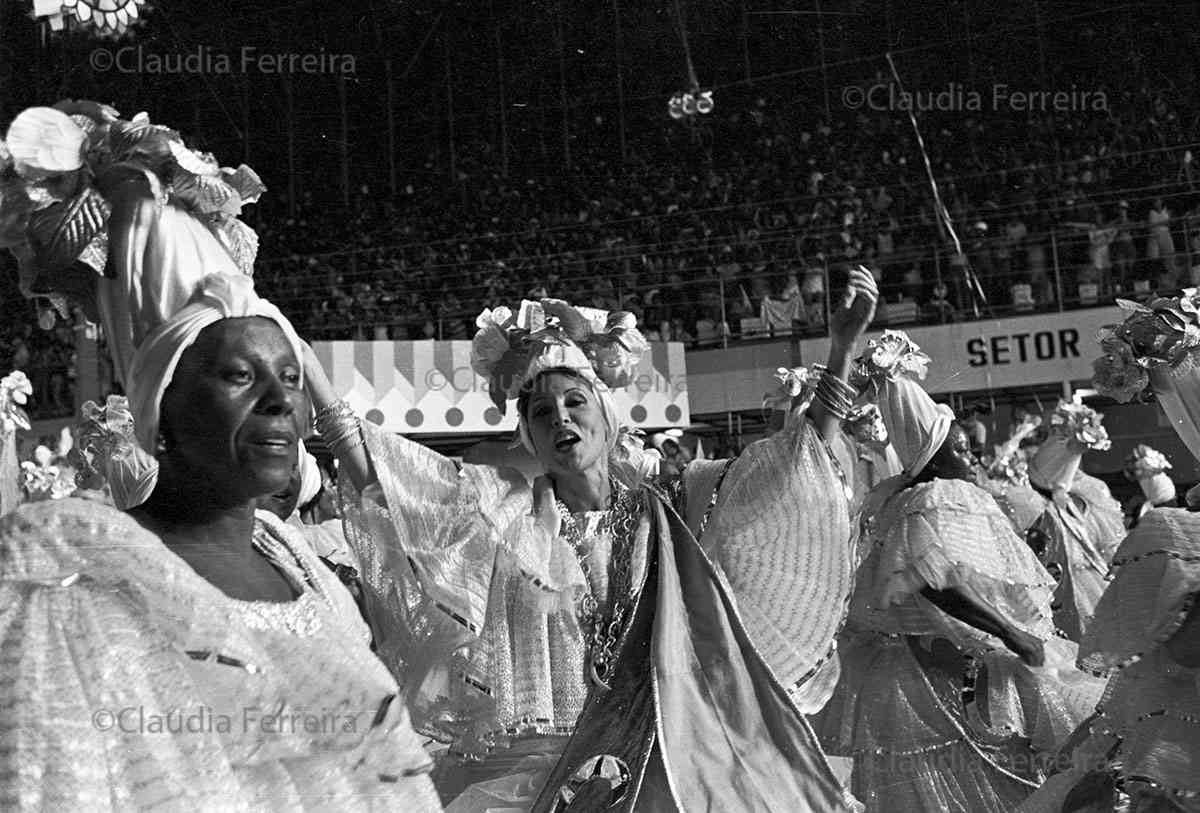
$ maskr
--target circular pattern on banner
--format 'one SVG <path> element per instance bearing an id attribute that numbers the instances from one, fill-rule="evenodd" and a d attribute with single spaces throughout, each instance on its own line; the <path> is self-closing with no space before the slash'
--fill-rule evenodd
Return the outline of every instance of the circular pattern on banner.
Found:
<path id="1" fill-rule="evenodd" d="M 383 425 L 385 419 L 385 415 L 381 410 L 373 408 L 373 409 L 367 411 L 364 417 L 367 421 L 379 426 Z"/>
<path id="2" fill-rule="evenodd" d="M 407 411 L 405 415 L 405 420 L 408 425 L 412 427 L 419 427 L 424 422 L 424 416 L 422 411 L 414 408 Z"/>
<path id="3" fill-rule="evenodd" d="M 463 423 L 464 417 L 463 411 L 456 407 L 452 407 L 445 412 L 445 420 L 448 425 L 452 427 L 458 427 Z"/>
<path id="4" fill-rule="evenodd" d="M 673 423 L 679 421 L 682 416 L 682 411 L 680 407 L 674 404 L 670 404 L 665 409 L 665 416 L 667 420 Z"/>
<path id="5" fill-rule="evenodd" d="M 501 423 L 503 416 L 497 408 L 493 406 L 486 409 L 483 415 L 485 423 L 491 426 L 495 426 Z"/>
<path id="6" fill-rule="evenodd" d="M 634 406 L 630 410 L 630 416 L 633 421 L 637 423 L 641 423 L 645 422 L 648 416 L 646 408 L 639 404 Z"/>

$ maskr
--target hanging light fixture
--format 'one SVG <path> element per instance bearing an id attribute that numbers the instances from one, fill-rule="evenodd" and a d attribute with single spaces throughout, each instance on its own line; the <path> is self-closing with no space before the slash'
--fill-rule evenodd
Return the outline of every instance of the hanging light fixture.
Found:
<path id="1" fill-rule="evenodd" d="M 687 91 L 679 91 L 672 96 L 668 103 L 668 112 L 672 119 L 679 120 L 686 118 L 692 118 L 698 115 L 707 115 L 714 110 L 713 90 L 702 91 L 697 88 Z"/>
<path id="2" fill-rule="evenodd" d="M 52 31 L 62 31 L 71 26 L 84 27 L 101 36 L 116 37 L 124 35 L 131 24 L 140 19 L 147 6 L 147 0 L 33 0 L 34 18 L 45 18 Z"/>

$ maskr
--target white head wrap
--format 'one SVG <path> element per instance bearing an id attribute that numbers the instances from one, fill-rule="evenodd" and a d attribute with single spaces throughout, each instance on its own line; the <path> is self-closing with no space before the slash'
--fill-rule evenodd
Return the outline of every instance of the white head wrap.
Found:
<path id="1" fill-rule="evenodd" d="M 556 370 L 569 370 L 583 380 L 588 383 L 601 408 L 607 429 L 606 440 L 609 452 L 616 447 L 621 426 L 618 410 L 610 388 L 598 377 L 590 361 L 582 349 L 573 344 L 545 344 L 540 352 L 531 358 L 523 379 L 527 386 L 536 386 L 537 378 L 545 373 Z M 536 458 L 536 453 L 525 413 L 518 416 L 518 432 L 521 445 Z"/>
<path id="2" fill-rule="evenodd" d="M 893 379 L 878 381 L 877 403 L 891 443 L 907 475 L 913 478 L 920 474 L 944 443 L 954 422 L 954 414 L 948 406 L 935 403 L 919 382 L 902 374 Z"/>
<path id="3" fill-rule="evenodd" d="M 204 328 L 226 318 L 264 317 L 276 322 L 282 330 L 298 361 L 303 358 L 301 341 L 290 323 L 276 307 L 255 294 L 250 277 L 218 273 L 206 276 L 200 283 L 190 303 L 170 319 L 152 331 L 136 352 L 129 367 L 131 384 L 129 399 L 137 439 L 141 448 L 131 455 L 113 459 L 107 467 L 115 502 L 123 510 L 136 506 L 148 499 L 157 481 L 157 462 L 151 454 L 156 447 L 162 398 L 170 384 L 182 354 L 194 343 Z"/>

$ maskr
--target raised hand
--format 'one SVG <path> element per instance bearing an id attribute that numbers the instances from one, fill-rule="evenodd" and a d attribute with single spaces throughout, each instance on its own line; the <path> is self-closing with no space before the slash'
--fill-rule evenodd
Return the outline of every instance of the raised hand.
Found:
<path id="1" fill-rule="evenodd" d="M 830 335 L 832 346 L 849 350 L 864 333 L 874 317 L 879 294 L 873 275 L 869 270 L 862 266 L 858 266 L 850 271 L 847 289 L 841 301 L 832 312 L 830 322 Z"/>

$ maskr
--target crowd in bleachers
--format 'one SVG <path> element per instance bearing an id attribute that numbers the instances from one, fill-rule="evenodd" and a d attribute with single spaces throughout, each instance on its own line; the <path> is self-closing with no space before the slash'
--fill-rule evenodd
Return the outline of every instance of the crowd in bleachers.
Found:
<path id="1" fill-rule="evenodd" d="M 650 337 L 706 344 L 775 332 L 822 332 L 830 297 L 851 264 L 865 264 L 876 274 L 883 294 L 878 320 L 887 324 L 944 322 L 984 315 L 1084 306 L 1195 283 L 1200 260 L 1200 198 L 1196 194 L 1194 82 L 1165 85 L 1131 69 L 1090 91 L 1105 94 L 1104 108 L 1020 115 L 1009 111 L 921 111 L 919 124 L 954 235 L 937 214 L 921 153 L 905 112 L 833 110 L 829 117 L 761 88 L 739 97 L 717 93 L 717 112 L 689 125 L 659 115 L 640 121 L 632 115 L 626 157 L 576 150 L 570 166 L 516 164 L 507 175 L 494 144 L 467 141 L 457 144 L 451 182 L 442 155 L 407 164 L 394 195 L 376 176 L 343 201 L 304 191 L 291 203 L 276 189 L 245 214 L 261 237 L 256 283 L 313 339 L 469 339 L 480 309 L 547 294 L 595 307 L 635 311 Z M 6 295 L 0 339 L 0 368 L 27 367 L 42 410 L 70 409 L 70 331 L 60 323 L 49 332 L 31 326 L 37 308 Z M 879 73 L 858 83 L 865 88 L 889 81 Z M 983 297 L 973 296 L 969 268 Z"/>
<path id="2" fill-rule="evenodd" d="M 826 308 L 825 295 L 850 263 L 864 263 L 877 274 L 886 300 L 879 319 L 895 323 L 952 320 L 970 314 L 1093 304 L 1112 297 L 1189 284 L 1193 250 L 1200 254 L 1200 211 L 1196 208 L 1188 99 L 1143 84 L 1133 89 L 1105 88 L 1108 110 L 1040 115 L 923 115 L 924 138 L 963 252 L 959 254 L 937 215 L 917 145 L 903 113 L 836 116 L 800 124 L 792 111 L 776 111 L 766 98 L 692 128 L 666 120 L 621 164 L 602 160 L 549 177 L 501 176 L 497 155 L 485 145 L 461 146 L 454 185 L 431 174 L 415 175 L 395 197 L 364 186 L 347 209 L 304 197 L 290 216 L 280 203 L 261 212 L 259 282 L 315 338 L 468 338 L 480 308 L 546 293 L 599 307 L 633 309 L 652 333 L 672 339 L 714 341 L 725 324 L 732 335 L 773 325 L 820 331 Z M 964 267 L 974 272 L 987 304 L 971 296 Z"/>

